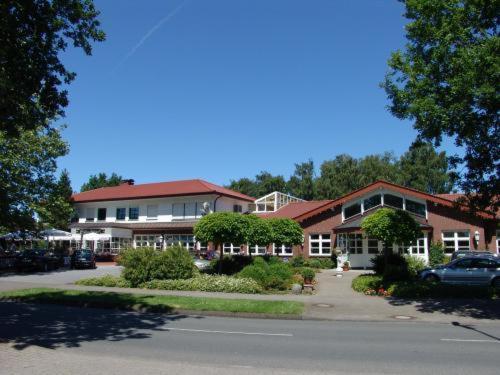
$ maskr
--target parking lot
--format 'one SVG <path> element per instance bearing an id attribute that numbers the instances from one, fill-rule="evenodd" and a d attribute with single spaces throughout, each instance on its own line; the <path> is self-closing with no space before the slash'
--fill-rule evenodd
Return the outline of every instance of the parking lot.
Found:
<path id="1" fill-rule="evenodd" d="M 120 274 L 122 267 L 114 265 L 100 265 L 95 269 L 82 269 L 72 270 L 68 268 L 62 268 L 49 272 L 19 273 L 12 273 L 0 274 L 0 282 L 4 281 L 13 282 L 39 283 L 42 284 L 70 284 L 82 278 L 97 277 L 108 274 L 117 276 Z"/>

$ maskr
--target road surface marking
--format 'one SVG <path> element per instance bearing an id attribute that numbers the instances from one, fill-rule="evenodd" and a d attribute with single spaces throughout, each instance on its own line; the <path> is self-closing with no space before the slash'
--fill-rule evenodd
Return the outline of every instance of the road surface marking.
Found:
<path id="1" fill-rule="evenodd" d="M 293 334 L 285 333 L 273 333 L 251 332 L 230 331 L 210 330 L 197 329 L 175 328 L 163 328 L 163 330 L 170 331 L 177 331 L 194 332 L 209 333 L 232 334 L 252 335 L 269 336 L 276 336 L 289 337 L 293 337 Z"/>
<path id="2" fill-rule="evenodd" d="M 496 340 L 478 339 L 448 339 L 442 338 L 441 341 L 458 342 L 472 342 L 491 343 L 495 343 L 500 344 L 500 340 Z"/>

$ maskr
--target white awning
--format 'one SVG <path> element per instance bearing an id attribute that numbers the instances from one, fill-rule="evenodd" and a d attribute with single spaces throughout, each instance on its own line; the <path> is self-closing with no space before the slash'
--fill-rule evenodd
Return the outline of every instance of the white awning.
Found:
<path id="1" fill-rule="evenodd" d="M 111 235 L 109 234 L 101 233 L 103 234 L 91 232 L 93 233 L 88 233 L 83 235 L 83 239 L 87 241 L 94 241 L 109 240 L 111 239 Z"/>

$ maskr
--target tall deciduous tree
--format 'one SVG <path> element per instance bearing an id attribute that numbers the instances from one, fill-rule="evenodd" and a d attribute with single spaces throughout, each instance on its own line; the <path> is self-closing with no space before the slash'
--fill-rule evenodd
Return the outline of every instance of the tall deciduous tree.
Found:
<path id="1" fill-rule="evenodd" d="M 411 120 L 421 139 L 430 141 L 439 145 L 444 137 L 451 137 L 457 146 L 463 148 L 463 155 L 455 155 L 452 160 L 455 166 L 464 164 L 466 168 L 461 175 L 460 186 L 468 195 L 470 207 L 484 209 L 492 206 L 495 212 L 499 206 L 500 177 L 499 84 L 500 46 L 499 29 L 499 1 L 481 0 L 405 0 L 406 11 L 405 16 L 410 21 L 406 26 L 406 35 L 408 42 L 403 50 L 394 52 L 388 62 L 389 70 L 383 85 L 390 100 L 390 111 L 398 118 Z"/>
<path id="2" fill-rule="evenodd" d="M 284 177 L 280 175 L 274 176 L 270 173 L 265 171 L 263 171 L 257 175 L 255 180 L 258 187 L 257 191 L 258 193 L 257 197 L 260 197 L 275 191 L 283 192 L 287 192 L 287 185 Z"/>
<path id="3" fill-rule="evenodd" d="M 315 196 L 315 186 L 314 182 L 315 176 L 314 167 L 314 163 L 311 159 L 307 161 L 299 164 L 295 164 L 295 172 L 290 178 L 288 182 L 288 189 L 292 195 L 305 200 L 313 200 Z"/>
<path id="4" fill-rule="evenodd" d="M 358 161 L 354 158 L 346 154 L 342 154 L 337 156 L 334 160 L 330 160 L 323 162 L 320 168 L 320 175 L 316 183 L 317 199 L 334 199 L 343 195 L 359 187 L 359 176 Z"/>
<path id="5" fill-rule="evenodd" d="M 53 120 L 64 115 L 64 109 L 68 104 L 68 96 L 64 86 L 74 80 L 75 73 L 68 71 L 59 58 L 59 54 L 66 50 L 69 42 L 82 49 L 89 56 L 92 50 L 91 41 L 103 41 L 105 36 L 97 19 L 98 14 L 91 0 L 1 0 L 0 5 L 0 131 L 5 132 L 3 137 L 19 136 L 25 130 L 37 130 L 41 127 L 48 127 Z"/>
<path id="6" fill-rule="evenodd" d="M 103 187 L 107 187 L 118 186 L 123 181 L 123 177 L 113 172 L 109 177 L 104 173 L 98 173 L 100 174 L 90 176 L 88 181 L 81 186 L 81 192 L 95 189 Z"/>
<path id="7" fill-rule="evenodd" d="M 231 180 L 229 185 L 226 187 L 232 190 L 237 191 L 243 194 L 245 194 L 249 196 L 257 198 L 259 193 L 257 185 L 255 181 L 249 178 L 240 178 L 242 179 L 235 180 Z"/>
<path id="8" fill-rule="evenodd" d="M 74 213 L 74 210 L 70 200 L 72 193 L 71 183 L 68 172 L 67 170 L 63 170 L 58 180 L 54 182 L 50 192 L 48 193 L 46 198 L 35 204 L 35 210 L 39 216 L 40 222 L 43 227 L 51 227 L 59 229 L 66 230 L 71 219 Z"/>
<path id="9" fill-rule="evenodd" d="M 55 184 L 54 175 L 56 168 L 56 159 L 68 153 L 68 146 L 62 139 L 58 129 L 39 128 L 35 130 L 23 131 L 17 139 L 7 136 L 5 132 L 0 131 L 0 227 L 5 227 L 11 230 L 33 228 L 34 224 L 33 214 L 37 204 L 47 198 L 53 190 Z"/>
<path id="10" fill-rule="evenodd" d="M 448 193 L 451 191 L 454 185 L 455 175 L 449 171 L 448 161 L 445 152 L 436 152 L 432 144 L 419 142 L 412 145 L 408 151 L 402 155 L 398 164 L 399 168 L 398 178 L 398 182 L 402 185 L 433 194 Z"/>

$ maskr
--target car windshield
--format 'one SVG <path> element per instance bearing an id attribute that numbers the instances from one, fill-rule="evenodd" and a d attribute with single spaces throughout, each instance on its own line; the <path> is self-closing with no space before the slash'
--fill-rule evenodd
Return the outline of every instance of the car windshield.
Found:
<path id="1" fill-rule="evenodd" d="M 89 259 L 91 256 L 91 251 L 89 250 L 81 250 L 76 252 L 75 251 L 75 256 L 80 258 L 84 258 Z"/>

